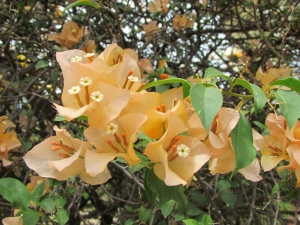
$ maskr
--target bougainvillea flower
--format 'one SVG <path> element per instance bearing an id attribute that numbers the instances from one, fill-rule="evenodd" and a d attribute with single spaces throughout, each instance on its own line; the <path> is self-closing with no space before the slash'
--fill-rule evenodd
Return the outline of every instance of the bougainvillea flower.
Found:
<path id="1" fill-rule="evenodd" d="M 2 160 L 2 165 L 4 166 L 8 166 L 12 164 L 13 163 L 7 159 L 9 158 L 8 154 L 10 150 L 18 147 L 21 146 L 21 143 L 17 137 L 16 133 L 13 130 L 11 131 L 6 132 L 7 129 L 15 127 L 15 126 L 11 121 L 7 120 L 6 121 L 7 117 L 5 116 L 1 116 L 0 119 L 0 160 Z"/>
<path id="2" fill-rule="evenodd" d="M 209 164 L 210 173 L 214 175 L 218 173 L 223 174 L 233 171 L 236 163 L 236 159 L 232 145 L 231 140 L 230 133 L 237 123 L 239 119 L 239 113 L 229 108 L 221 108 L 211 126 L 208 138 L 203 143 L 212 151 L 212 155 Z M 263 179 L 259 174 L 260 170 L 260 166 L 256 158 L 249 166 L 238 171 L 240 173 L 247 179 L 253 181 L 257 181 Z M 258 150 L 259 144 L 254 142 L 260 142 L 263 137 L 253 130 L 253 134 L 254 146 Z"/>
<path id="3" fill-rule="evenodd" d="M 81 49 L 82 50 L 87 53 L 92 53 L 96 51 L 96 45 L 94 40 L 88 40 Z"/>
<path id="4" fill-rule="evenodd" d="M 78 139 L 72 138 L 68 132 L 55 126 L 54 129 L 56 132 L 56 136 L 49 137 L 49 138 L 37 145 L 24 156 L 23 158 L 27 166 L 43 177 L 47 177 L 54 178 L 58 180 L 66 180 L 72 176 L 79 174 L 82 179 L 87 182 L 85 170 L 85 166 L 84 162 L 85 152 L 93 147 L 88 142 L 84 142 Z M 103 180 L 107 181 L 110 177 L 110 174 L 103 173 L 100 180 L 99 177 L 93 178 L 96 179 L 93 183 L 103 183 Z"/>
<path id="5" fill-rule="evenodd" d="M 192 14 L 189 16 L 185 14 L 182 16 L 181 16 L 178 14 L 176 14 L 173 20 L 173 26 L 172 24 L 173 29 L 178 30 L 180 30 L 181 27 L 187 28 L 191 28 L 192 27 L 194 23 L 196 18 L 196 14 Z"/>
<path id="6" fill-rule="evenodd" d="M 123 57 L 126 55 L 130 56 L 137 64 L 138 60 L 138 56 L 136 52 L 134 50 L 130 49 L 123 49 L 115 43 L 108 45 L 105 49 L 99 56 L 99 58 L 106 62 L 109 66 L 114 66 L 122 62 L 123 62 Z"/>
<path id="7" fill-rule="evenodd" d="M 79 27 L 74 21 L 67 21 L 63 26 L 62 32 L 59 34 L 49 34 L 48 37 L 49 40 L 54 40 L 62 46 L 63 50 L 66 50 L 72 47 L 74 43 L 79 43 L 79 42 L 82 38 L 84 35 L 88 34 L 88 30 L 84 27 L 80 28 Z"/>
<path id="8" fill-rule="evenodd" d="M 261 164 L 264 170 L 265 171 L 269 171 L 278 165 L 278 163 L 282 161 L 283 160 L 289 160 L 288 152 L 286 150 L 289 144 L 286 135 L 286 130 L 287 126 L 285 118 L 282 116 L 276 116 L 275 114 L 271 113 L 267 116 L 265 124 L 269 129 L 270 136 L 269 134 L 264 137 L 264 141 L 260 147 L 260 151 L 262 155 L 261 160 Z"/>
<path id="9" fill-rule="evenodd" d="M 160 13 L 166 14 L 168 12 L 168 8 L 167 6 L 169 2 L 169 0 L 154 0 L 154 1 L 148 4 L 147 10 L 151 13 L 162 12 Z"/>
<path id="10" fill-rule="evenodd" d="M 280 77 L 283 78 L 287 78 L 291 76 L 292 69 L 288 67 L 284 68 L 275 68 L 267 69 L 265 73 L 263 71 L 261 67 L 260 67 L 256 73 L 256 78 L 261 81 L 262 85 L 263 84 L 262 88 L 265 89 L 271 83 L 275 81 Z M 273 88 L 275 88 L 274 86 Z"/>
<path id="11" fill-rule="evenodd" d="M 19 217 L 7 217 L 2 220 L 3 225 L 23 225 L 23 220 L 22 216 L 17 216 Z"/>
<path id="12" fill-rule="evenodd" d="M 160 30 L 157 25 L 157 21 L 152 21 L 147 24 L 144 24 L 142 25 L 146 34 L 145 36 L 145 40 L 148 41 L 152 40 L 152 39 L 155 35 L 155 34 L 160 32 Z"/>
<path id="13" fill-rule="evenodd" d="M 179 116 L 175 113 L 171 112 L 169 115 L 169 124 L 163 136 L 157 141 L 148 143 L 144 153 L 154 164 L 154 171 L 158 178 L 164 181 L 166 185 L 172 186 L 181 184 L 186 185 L 188 180 L 192 178 L 194 173 L 198 171 L 209 159 L 211 154 L 210 150 L 200 141 L 196 138 L 180 134 L 188 129 L 187 128 Z"/>
<path id="14" fill-rule="evenodd" d="M 123 109 L 122 113 L 128 113 L 133 112 L 138 113 L 142 113 L 148 116 L 146 122 L 141 126 L 140 130 L 146 134 L 150 137 L 154 139 L 159 139 L 163 134 L 168 123 L 167 118 L 167 114 L 172 111 L 173 112 L 180 116 L 182 120 L 186 122 L 192 113 L 192 109 L 182 101 L 182 95 L 177 93 L 183 91 L 180 89 L 174 88 L 160 94 L 158 93 L 149 93 L 147 92 L 134 94 L 127 106 Z"/>
<path id="15" fill-rule="evenodd" d="M 138 61 L 138 65 L 140 69 L 142 74 L 145 72 L 150 73 L 150 74 L 154 73 L 154 69 L 153 68 L 150 60 L 146 58 L 142 59 Z"/>
<path id="16" fill-rule="evenodd" d="M 133 144 L 136 140 L 136 134 L 138 130 L 142 123 L 146 120 L 147 116 L 142 114 L 136 113 L 132 113 L 130 114 L 126 114 L 121 116 L 107 124 L 107 126 L 103 129 L 98 129 L 90 127 L 84 131 L 85 135 L 88 141 L 96 147 L 96 150 L 88 150 L 86 153 L 85 163 L 86 171 L 90 176 L 95 176 L 107 169 L 107 164 L 115 158 L 118 157 L 122 157 L 131 166 L 135 165 L 141 162 L 141 161 L 137 156 L 133 147 Z"/>
<path id="17" fill-rule="evenodd" d="M 62 101 L 65 107 L 54 104 L 59 113 L 64 116 L 68 120 L 72 119 L 84 114 L 88 116 L 90 124 L 97 126 L 101 123 L 105 124 L 109 121 L 117 117 L 122 109 L 127 103 L 130 97 L 130 92 L 124 89 L 118 88 L 104 82 L 104 74 L 106 73 L 103 69 L 108 68 L 105 62 L 100 60 L 95 60 L 91 63 L 86 63 L 86 58 L 84 62 L 76 62 L 74 63 L 70 62 L 70 55 L 79 54 L 80 57 L 85 52 L 77 50 L 78 51 L 68 51 L 70 54 L 63 53 L 57 54 L 57 59 L 62 69 L 64 78 L 64 87 L 62 95 Z M 104 66 L 101 71 L 96 71 L 93 67 L 94 63 L 97 63 Z M 94 113 L 95 109 L 98 113 Z"/>

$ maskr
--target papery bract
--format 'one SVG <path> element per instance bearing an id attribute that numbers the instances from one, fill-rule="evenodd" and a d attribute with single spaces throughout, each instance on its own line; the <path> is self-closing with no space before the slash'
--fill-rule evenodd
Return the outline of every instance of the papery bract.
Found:
<path id="1" fill-rule="evenodd" d="M 176 113 L 171 112 L 169 115 L 169 123 L 165 133 L 158 141 L 148 143 L 144 153 L 151 161 L 155 163 L 154 168 L 154 172 L 159 178 L 165 182 L 165 184 L 170 186 L 182 184 L 182 185 L 186 185 L 188 180 L 190 180 L 195 172 L 196 172 L 209 160 L 211 153 L 209 149 L 200 141 L 196 138 L 182 135 L 179 135 L 183 132 L 187 130 L 187 128 L 184 123 Z M 181 146 L 186 147 L 186 152 L 181 156 L 179 155 L 181 151 L 177 148 Z"/>
<path id="2" fill-rule="evenodd" d="M 142 123 L 146 120 L 147 116 L 141 114 L 133 113 L 123 115 L 112 121 L 105 127 L 96 129 L 91 127 L 85 130 L 85 135 L 88 141 L 93 144 L 96 148 L 96 150 L 88 150 L 86 154 L 85 163 L 86 170 L 89 175 L 94 176 L 102 172 L 107 169 L 107 164 L 115 158 L 118 157 L 122 157 L 131 166 L 135 165 L 141 162 L 141 161 L 137 156 L 133 147 L 133 144 L 136 140 L 136 134 L 138 130 Z"/>

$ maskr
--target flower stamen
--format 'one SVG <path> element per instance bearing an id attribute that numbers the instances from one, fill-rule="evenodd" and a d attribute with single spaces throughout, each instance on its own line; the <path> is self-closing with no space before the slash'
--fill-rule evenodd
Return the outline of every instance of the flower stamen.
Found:
<path id="1" fill-rule="evenodd" d="M 104 95 L 99 91 L 94 91 L 96 92 L 92 92 L 91 96 L 90 96 L 93 100 L 97 102 L 101 102 L 104 98 Z"/>
<path id="2" fill-rule="evenodd" d="M 121 134 L 121 136 L 122 138 L 125 146 L 127 147 L 128 145 L 128 143 L 126 139 L 126 135 L 123 131 Z"/>
<path id="3" fill-rule="evenodd" d="M 106 141 L 109 146 L 114 150 L 117 152 L 120 152 L 120 150 L 112 144 L 111 140 L 108 138 Z"/>
<path id="4" fill-rule="evenodd" d="M 171 142 L 165 150 L 166 150 L 167 153 L 171 148 L 172 146 L 176 144 L 176 141 L 177 143 L 180 139 L 179 135 L 178 137 L 177 135 Z"/>

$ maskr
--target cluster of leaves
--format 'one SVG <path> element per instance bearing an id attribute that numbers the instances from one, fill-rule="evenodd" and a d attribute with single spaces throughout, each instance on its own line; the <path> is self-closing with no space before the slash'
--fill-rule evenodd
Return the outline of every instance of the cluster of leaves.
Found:
<path id="1" fill-rule="evenodd" d="M 264 122 L 267 114 L 272 108 L 265 104 L 265 96 L 250 81 L 256 82 L 253 75 L 261 65 L 261 71 L 272 73 L 270 67 L 285 67 L 289 65 L 294 68 L 293 72 L 296 77 L 299 55 L 297 39 L 299 35 L 298 23 L 299 1 L 261 1 L 257 3 L 228 0 L 222 1 L 195 1 L 189 3 L 160 1 L 135 1 L 131 2 L 113 1 L 83 1 L 88 5 L 97 7 L 78 7 L 70 8 L 63 13 L 59 10 L 66 5 L 60 1 L 2 1 L 1 6 L 1 36 L 2 52 L 0 56 L 2 78 L 1 83 L 1 111 L 17 124 L 16 131 L 23 145 L 18 152 L 10 151 L 14 164 L 0 171 L 2 177 L 13 177 L 28 183 L 28 175 L 32 173 L 20 159 L 31 147 L 53 134 L 53 124 L 61 125 L 65 122 L 54 121 L 56 113 L 51 102 L 60 103 L 60 94 L 62 87 L 59 68 L 54 59 L 54 53 L 61 48 L 47 40 L 46 34 L 61 32 L 64 22 L 71 19 L 81 26 L 88 26 L 90 33 L 72 47 L 79 48 L 91 37 L 95 40 L 101 52 L 111 41 L 117 41 L 121 46 L 135 49 L 141 57 L 150 58 L 156 68 L 161 59 L 167 59 L 167 67 L 155 69 L 149 79 L 160 79 L 160 74 L 174 75 L 185 78 L 197 73 L 205 79 L 212 79 L 203 71 L 212 66 L 223 72 L 218 74 L 214 73 L 214 81 L 220 88 L 224 89 L 223 106 L 234 108 L 240 103 L 239 94 L 247 93 L 254 96 L 254 100 L 244 98 L 242 112 L 250 112 L 246 117 L 259 132 L 267 131 Z M 135 223 L 168 224 L 174 220 L 183 221 L 187 224 L 196 224 L 191 219 L 208 224 L 212 221 L 203 214 L 210 212 L 214 221 L 232 224 L 251 222 L 256 224 L 269 223 L 279 220 L 282 225 L 291 221 L 297 223 L 295 215 L 297 211 L 297 189 L 294 189 L 295 179 L 291 174 L 282 172 L 279 176 L 273 172 L 263 174 L 263 180 L 258 183 L 248 183 L 240 176 L 235 176 L 230 181 L 228 175 L 213 177 L 204 169 L 197 173 L 203 180 L 192 181 L 191 186 L 184 191 L 188 202 L 185 213 L 181 211 L 184 207 L 177 195 L 167 197 L 172 201 L 159 205 L 162 215 L 157 207 L 150 204 L 145 194 L 154 193 L 154 197 L 163 198 L 155 188 L 145 192 L 139 184 L 143 177 L 142 171 L 132 169 L 128 172 L 120 162 L 109 165 L 113 178 L 104 185 L 88 187 L 76 179 L 61 184 L 59 189 L 51 186 L 52 191 L 68 201 L 64 207 L 70 218 L 70 224 L 91 223 L 90 219 L 100 217 L 104 224 L 131 224 Z M 281 85 L 289 87 L 295 91 L 280 90 L 267 96 L 276 99 L 280 108 L 277 112 L 283 114 L 290 129 L 298 117 L 298 83 L 293 78 L 275 81 L 272 85 Z M 55 216 L 62 208 L 54 204 L 53 210 L 48 211 L 41 202 L 45 197 L 40 195 L 40 199 L 35 201 L 34 210 L 44 212 L 44 221 L 55 223 Z M 201 83 L 195 91 L 220 102 L 218 90 Z M 179 16 L 197 14 L 193 27 L 185 27 L 183 18 L 174 28 L 174 18 Z M 208 129 L 213 114 L 204 110 L 201 115 Z M 84 130 L 77 124 L 68 125 L 74 134 L 80 136 Z M 163 91 L 171 87 L 168 83 L 157 87 L 157 91 Z M 152 21 L 158 26 L 147 31 L 143 24 L 151 25 Z M 13 214 L 7 211 L 0 216 L 5 217 Z M 278 77 L 277 75 L 268 82 L 266 87 Z M 173 193 L 165 185 L 166 193 Z M 23 207 L 15 206 L 26 211 L 28 205 Z M 56 199 L 53 194 L 50 198 L 54 203 Z M 232 85 L 235 95 L 229 90 Z M 238 75 L 242 75 L 247 79 L 240 79 Z M 233 205 L 239 210 L 233 212 Z M 275 102 L 270 100 L 273 107 Z"/>

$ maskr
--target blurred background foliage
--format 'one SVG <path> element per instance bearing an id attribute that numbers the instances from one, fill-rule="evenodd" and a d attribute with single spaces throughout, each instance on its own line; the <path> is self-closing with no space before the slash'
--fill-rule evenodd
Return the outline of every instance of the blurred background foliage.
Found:
<path id="1" fill-rule="evenodd" d="M 33 174 L 22 161 L 22 156 L 35 145 L 54 133 L 52 129 L 54 125 L 65 126 L 76 136 L 82 136 L 83 129 L 79 123 L 65 123 L 57 118 L 52 103 L 62 104 L 60 98 L 63 82 L 60 68 L 55 59 L 55 52 L 70 49 L 82 49 L 88 52 L 101 53 L 108 44 L 116 42 L 123 48 L 133 48 L 138 54 L 140 59 L 146 58 L 150 60 L 154 69 L 146 79 L 160 79 L 160 74 L 166 74 L 183 78 L 187 78 L 196 74 L 202 75 L 207 67 L 213 67 L 234 78 L 242 75 L 251 82 L 258 82 L 255 78 L 256 71 L 260 68 L 265 71 L 272 67 L 279 68 L 292 67 L 294 76 L 299 77 L 300 35 L 300 11 L 299 0 L 190 0 L 183 1 L 149 0 L 104 0 L 100 2 L 93 0 L 93 4 L 99 4 L 100 8 L 86 7 L 75 7 L 64 11 L 65 7 L 73 1 L 53 0 L 2 0 L 0 4 L 0 113 L 9 117 L 16 125 L 15 130 L 23 146 L 10 152 L 14 163 L 8 167 L 0 167 L 0 177 L 14 177 L 28 185 Z M 225 224 L 300 224 L 298 217 L 299 205 L 298 190 L 294 190 L 294 178 L 288 173 L 277 174 L 273 171 L 261 174 L 265 178 L 257 183 L 248 182 L 238 174 L 231 181 L 228 175 L 210 176 L 208 169 L 203 168 L 197 175 L 201 181 L 193 181 L 185 191 L 189 200 L 187 216 L 199 220 L 205 213 L 211 215 L 213 221 Z M 158 208 L 150 204 L 143 188 L 143 170 L 131 171 L 120 162 L 114 162 L 109 165 L 113 178 L 103 185 L 89 186 L 75 178 L 66 182 L 51 181 L 51 191 L 66 200 L 65 208 L 69 216 L 69 224 L 124 224 L 183 224 L 181 215 L 175 210 L 165 219 Z M 264 110 L 258 114 L 251 113 L 252 104 L 250 101 L 243 109 L 251 112 L 248 118 L 259 132 L 265 132 L 263 124 L 270 107 L 266 105 Z M 13 215 L 12 207 L 1 198 L 0 203 L 0 218 Z M 225 97 L 224 106 L 235 108 L 240 100 L 232 97 Z M 56 224 L 49 213 L 45 213 L 39 224 Z M 228 84 L 223 80 L 216 80 L 218 86 L 226 91 Z M 78 25 L 70 28 L 63 26 L 70 20 Z M 75 39 L 71 39 L 66 32 L 69 28 Z"/>

